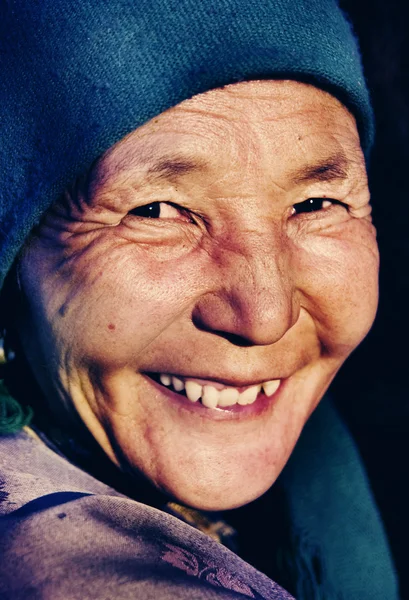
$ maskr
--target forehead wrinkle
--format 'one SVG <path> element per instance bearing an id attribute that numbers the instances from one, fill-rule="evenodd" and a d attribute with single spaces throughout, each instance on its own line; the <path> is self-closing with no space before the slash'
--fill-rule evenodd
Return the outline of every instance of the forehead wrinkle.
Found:
<path id="1" fill-rule="evenodd" d="M 222 102 L 218 104 L 212 103 L 211 102 L 205 103 L 201 98 L 200 104 L 191 106 L 192 105 L 182 103 L 171 110 L 173 114 L 185 116 L 186 115 L 191 115 L 205 118 L 209 117 L 228 122 L 232 120 L 232 114 L 226 114 L 226 108 L 228 112 L 234 108 L 228 105 L 227 102 Z M 193 103 L 194 98 L 190 101 Z"/>

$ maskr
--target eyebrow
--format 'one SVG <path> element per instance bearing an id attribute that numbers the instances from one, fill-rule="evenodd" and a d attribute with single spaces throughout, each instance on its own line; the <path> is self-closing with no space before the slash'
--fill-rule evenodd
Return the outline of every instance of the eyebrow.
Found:
<path id="1" fill-rule="evenodd" d="M 327 182 L 347 179 L 349 174 L 349 168 L 350 162 L 342 151 L 319 162 L 304 166 L 290 174 L 290 179 L 296 184 L 319 182 Z M 151 162 L 145 175 L 150 179 L 174 181 L 181 177 L 200 171 L 204 171 L 208 169 L 208 165 L 203 160 L 193 159 L 177 156 L 161 158 L 155 162 Z"/>
<path id="2" fill-rule="evenodd" d="M 291 179 L 297 184 L 313 182 L 326 182 L 338 180 L 344 180 L 348 178 L 349 173 L 348 168 L 350 163 L 344 153 L 338 153 L 320 162 L 303 167 L 291 174 Z"/>
<path id="3" fill-rule="evenodd" d="M 202 161 L 185 158 L 175 156 L 177 157 L 170 157 L 164 158 L 149 166 L 147 173 L 148 178 L 152 178 L 172 181 L 181 177 L 196 172 L 206 170 L 206 164 Z"/>

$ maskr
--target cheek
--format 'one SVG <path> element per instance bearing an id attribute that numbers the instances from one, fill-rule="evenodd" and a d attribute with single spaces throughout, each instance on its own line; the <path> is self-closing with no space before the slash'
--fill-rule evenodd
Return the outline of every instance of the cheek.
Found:
<path id="1" fill-rule="evenodd" d="M 113 367 L 136 362 L 145 349 L 166 329 L 191 310 L 198 290 L 197 271 L 194 260 L 187 258 L 168 261 L 155 261 L 148 252 L 130 246 L 93 256 L 93 260 L 77 260 L 57 283 L 64 292 L 54 292 L 53 325 L 58 337 L 77 351 L 79 359 Z"/>
<path id="2" fill-rule="evenodd" d="M 297 265 L 300 276 L 299 286 L 301 293 L 303 306 L 312 317 L 321 341 L 327 350 L 345 357 L 362 341 L 371 327 L 375 317 L 378 301 L 378 281 L 379 259 L 376 242 L 373 235 L 367 235 L 363 244 L 359 237 L 359 242 L 350 239 L 328 238 L 318 240 L 308 248 L 299 252 Z"/>

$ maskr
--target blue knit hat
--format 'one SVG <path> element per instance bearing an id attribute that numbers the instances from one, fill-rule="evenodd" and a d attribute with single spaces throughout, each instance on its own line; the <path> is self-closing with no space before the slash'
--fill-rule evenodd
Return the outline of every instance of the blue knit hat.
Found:
<path id="1" fill-rule="evenodd" d="M 46 209 L 77 176 L 86 170 L 97 157 L 126 134 L 161 112 L 198 93 L 236 81 L 271 78 L 293 79 L 311 83 L 330 92 L 348 107 L 356 118 L 364 153 L 368 154 L 373 135 L 372 112 L 362 72 L 358 48 L 349 25 L 334 0 L 3 0 L 0 7 L 0 285 L 29 232 Z"/>

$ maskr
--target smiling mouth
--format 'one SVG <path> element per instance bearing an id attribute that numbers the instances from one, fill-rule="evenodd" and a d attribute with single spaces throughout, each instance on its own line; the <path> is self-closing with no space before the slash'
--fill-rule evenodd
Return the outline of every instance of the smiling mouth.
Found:
<path id="1" fill-rule="evenodd" d="M 165 387 L 186 398 L 193 403 L 199 402 L 208 409 L 225 408 L 232 407 L 236 405 L 245 406 L 253 404 L 256 400 L 261 391 L 265 396 L 270 397 L 277 392 L 281 383 L 280 379 L 273 380 L 250 386 L 244 387 L 240 389 L 230 386 L 222 385 L 216 382 L 208 382 L 187 377 L 183 377 L 166 374 L 156 374 L 150 373 L 149 376 L 155 381 Z"/>

